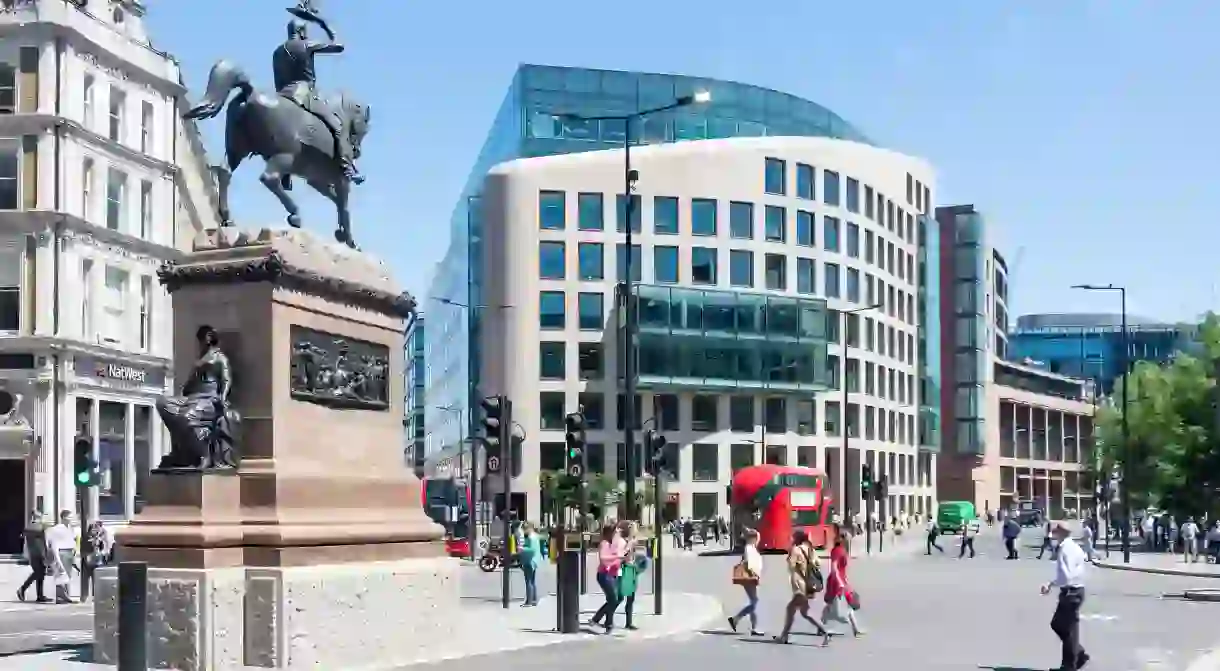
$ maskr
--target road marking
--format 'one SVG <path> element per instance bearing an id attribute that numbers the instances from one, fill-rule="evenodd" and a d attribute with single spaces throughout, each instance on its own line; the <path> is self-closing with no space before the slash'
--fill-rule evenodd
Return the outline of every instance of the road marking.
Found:
<path id="1" fill-rule="evenodd" d="M 1109 622 L 1119 619 L 1118 616 L 1102 614 L 1086 614 L 1080 616 L 1080 620 L 1092 620 Z"/>
<path id="2" fill-rule="evenodd" d="M 29 638 L 49 638 L 57 640 L 70 639 L 77 639 L 92 640 L 93 635 L 93 631 L 77 630 L 40 630 L 36 631 L 0 634 L 0 639 Z"/>

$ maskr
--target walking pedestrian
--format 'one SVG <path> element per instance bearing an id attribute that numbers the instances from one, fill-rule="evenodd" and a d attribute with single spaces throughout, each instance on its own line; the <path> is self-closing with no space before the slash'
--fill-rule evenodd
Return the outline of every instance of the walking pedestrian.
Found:
<path id="1" fill-rule="evenodd" d="M 522 607 L 532 607 L 538 605 L 537 573 L 542 561 L 542 551 L 540 539 L 533 524 L 525 521 L 521 526 L 523 540 L 520 549 L 520 563 L 525 584 L 525 597 Z"/>
<path id="2" fill-rule="evenodd" d="M 626 629 L 631 630 L 639 629 L 633 624 L 633 610 L 638 582 L 639 566 L 636 562 L 638 547 L 638 529 L 634 521 L 623 520 L 618 524 L 618 532 L 625 542 L 625 546 L 617 584 L 619 598 L 624 605 L 625 625 Z"/>
<path id="3" fill-rule="evenodd" d="M 1090 523 L 1087 519 L 1082 530 L 1082 537 L 1083 549 L 1089 562 L 1095 561 L 1096 557 L 1094 524 Z"/>
<path id="4" fill-rule="evenodd" d="M 598 562 L 597 581 L 605 596 L 605 602 L 594 615 L 590 624 L 595 625 L 603 624 L 605 632 L 609 633 L 613 630 L 614 614 L 620 602 L 617 581 L 620 573 L 626 547 L 626 542 L 617 531 L 615 525 L 607 524 L 602 529 L 598 552 Z"/>
<path id="5" fill-rule="evenodd" d="M 59 523 L 50 528 L 46 533 L 46 538 L 52 564 L 54 582 L 56 591 L 56 604 L 74 603 L 70 596 L 70 589 L 72 574 L 76 561 L 77 539 L 71 524 L 72 514 L 70 510 L 61 510 L 59 518 Z"/>
<path id="6" fill-rule="evenodd" d="M 1017 540 L 1021 532 L 1021 528 L 1015 517 L 1011 516 L 1006 516 L 1002 528 L 1002 532 L 1007 552 L 1006 560 L 1014 560 L 1018 559 L 1018 553 L 1016 545 Z"/>
<path id="7" fill-rule="evenodd" d="M 748 603 L 735 614 L 727 619 L 730 627 L 736 633 L 740 619 L 748 616 L 750 623 L 750 636 L 762 636 L 763 632 L 758 627 L 757 608 L 759 600 L 758 593 L 763 565 L 762 557 L 757 547 L 760 536 L 755 529 L 746 529 L 744 533 L 744 543 L 742 560 L 734 567 L 733 582 L 743 588 Z"/>
<path id="8" fill-rule="evenodd" d="M 1080 643 L 1079 614 L 1085 598 L 1084 579 L 1088 563 L 1085 553 L 1071 538 L 1070 530 L 1064 522 L 1054 523 L 1051 534 L 1058 543 L 1055 578 L 1041 587 L 1041 594 L 1048 595 L 1054 587 L 1059 589 L 1057 605 L 1050 623 L 1051 628 L 1061 641 L 1061 664 L 1057 671 L 1079 671 L 1089 660 L 1089 656 Z"/>
<path id="9" fill-rule="evenodd" d="M 36 598 L 36 603 L 48 603 L 52 601 L 46 597 L 44 585 L 48 569 L 48 551 L 46 535 L 47 528 L 41 514 L 36 511 L 31 514 L 29 522 L 23 532 L 24 543 L 31 570 L 30 574 L 18 590 L 17 595 L 19 600 L 25 602 L 26 594 L 31 585 L 35 586 Z"/>
<path id="10" fill-rule="evenodd" d="M 1183 558 L 1184 563 L 1193 563 L 1198 561 L 1198 549 L 1197 538 L 1199 534 L 1199 530 L 1193 516 L 1187 518 L 1186 522 L 1180 527 L 1179 533 L 1182 544 Z"/>
<path id="11" fill-rule="evenodd" d="M 976 556 L 974 545 L 975 539 L 981 531 L 981 525 L 977 515 L 965 523 L 963 528 L 962 537 L 959 553 L 959 559 L 964 558 L 966 551 L 969 550 L 971 559 Z"/>
<path id="12" fill-rule="evenodd" d="M 1047 520 L 1044 531 L 1045 531 L 1043 539 L 1037 559 L 1042 559 L 1046 550 L 1051 549 L 1051 560 L 1055 560 L 1056 556 L 1057 550 L 1053 543 L 1053 533 L 1052 522 L 1048 521 Z"/>
<path id="13" fill-rule="evenodd" d="M 789 634 L 798 613 L 823 637 L 822 648 L 830 644 L 830 634 L 824 625 L 809 613 L 810 599 L 825 588 L 825 583 L 821 573 L 817 557 L 806 533 L 802 530 L 796 530 L 792 537 L 792 547 L 788 555 L 787 565 L 789 574 L 792 596 L 786 605 L 784 623 L 781 633 L 775 638 L 777 643 L 785 644 L 789 643 Z"/>
<path id="14" fill-rule="evenodd" d="M 849 625 L 854 636 L 859 637 L 865 635 L 857 620 L 856 609 L 859 605 L 859 597 L 850 584 L 847 576 L 850 553 L 850 540 L 838 535 L 829 558 L 829 567 L 824 598 L 825 604 L 822 615 L 822 622 L 835 621 Z"/>
<path id="15" fill-rule="evenodd" d="M 930 556 L 934 547 L 940 552 L 944 553 L 943 547 L 939 545 L 938 540 L 940 530 L 935 519 L 930 516 L 926 524 L 926 554 Z"/>

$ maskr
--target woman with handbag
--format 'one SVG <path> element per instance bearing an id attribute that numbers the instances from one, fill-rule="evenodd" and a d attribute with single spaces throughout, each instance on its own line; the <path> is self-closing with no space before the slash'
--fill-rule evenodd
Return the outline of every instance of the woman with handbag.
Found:
<path id="1" fill-rule="evenodd" d="M 821 574 L 817 557 L 806 533 L 802 530 L 798 530 L 793 533 L 792 548 L 789 553 L 787 563 L 792 591 L 792 596 L 786 606 L 783 630 L 775 639 L 777 643 L 785 644 L 789 642 L 789 634 L 797 613 L 812 625 L 823 638 L 822 647 L 828 646 L 830 642 L 830 634 L 824 625 L 809 613 L 810 599 L 824 588 L 824 581 Z"/>
<path id="2" fill-rule="evenodd" d="M 633 611 L 640 570 L 640 566 L 636 559 L 638 551 L 638 529 L 635 522 L 625 520 L 619 522 L 618 533 L 625 541 L 625 547 L 619 575 L 617 581 L 618 595 L 624 606 L 625 628 L 629 630 L 635 630 L 639 628 L 633 624 Z"/>
<path id="3" fill-rule="evenodd" d="M 857 637 L 864 635 L 864 631 L 860 628 L 855 612 L 859 607 L 859 596 L 851 587 L 847 577 L 848 558 L 850 554 L 848 542 L 842 535 L 837 535 L 829 560 L 829 571 L 826 582 L 825 605 L 822 616 L 824 622 L 834 621 L 850 625 L 853 635 Z"/>
<path id="4" fill-rule="evenodd" d="M 736 615 L 729 617 L 728 622 L 732 630 L 736 632 L 741 618 L 748 616 L 750 623 L 750 636 L 762 636 L 763 632 L 758 627 L 756 611 L 758 603 L 758 590 L 761 577 L 762 565 L 762 557 L 757 548 L 759 540 L 759 533 L 753 529 L 747 529 L 744 533 L 744 544 L 742 560 L 734 566 L 732 579 L 734 583 L 739 585 L 743 588 L 748 603 L 738 611 Z"/>

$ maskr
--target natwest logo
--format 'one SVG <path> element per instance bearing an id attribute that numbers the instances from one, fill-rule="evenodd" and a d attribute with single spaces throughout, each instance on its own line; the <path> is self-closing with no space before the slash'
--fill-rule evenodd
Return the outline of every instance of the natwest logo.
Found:
<path id="1" fill-rule="evenodd" d="M 145 370 L 119 364 L 98 362 L 96 366 L 96 373 L 98 377 L 103 377 L 118 380 L 140 383 L 145 383 L 147 374 Z"/>

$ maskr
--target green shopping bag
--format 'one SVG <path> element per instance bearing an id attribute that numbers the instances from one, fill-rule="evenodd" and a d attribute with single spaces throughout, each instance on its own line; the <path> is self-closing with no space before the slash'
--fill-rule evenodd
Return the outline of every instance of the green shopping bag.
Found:
<path id="1" fill-rule="evenodd" d="M 621 566 L 618 581 L 618 588 L 620 597 L 625 598 L 635 594 L 637 586 L 637 579 L 639 570 L 634 562 L 624 562 Z"/>

